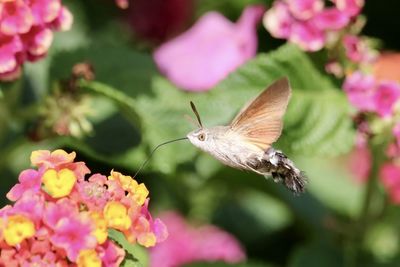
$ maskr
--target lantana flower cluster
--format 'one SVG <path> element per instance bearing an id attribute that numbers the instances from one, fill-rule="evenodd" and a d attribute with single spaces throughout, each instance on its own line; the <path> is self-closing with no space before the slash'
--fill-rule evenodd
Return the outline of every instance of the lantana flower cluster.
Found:
<path id="1" fill-rule="evenodd" d="M 45 56 L 53 40 L 53 31 L 64 31 L 69 29 L 72 25 L 73 17 L 68 9 L 62 5 L 61 0 L 36 0 L 32 1 L 24 0 L 4 0 L 0 2 L 0 80 L 12 80 L 18 77 L 20 73 L 22 64 L 27 60 L 34 61 Z"/>
<path id="2" fill-rule="evenodd" d="M 167 236 L 166 226 L 158 219 L 153 220 L 148 210 L 149 200 L 148 196 L 149 192 L 144 184 L 139 184 L 133 179 L 113 170 L 108 177 L 100 174 L 94 174 L 87 178 L 84 176 L 90 173 L 84 162 L 74 162 L 75 152 L 69 153 L 62 150 L 49 151 L 39 150 L 31 153 L 31 163 L 38 168 L 21 171 L 18 183 L 7 193 L 7 198 L 16 203 L 4 207 L 0 211 L 0 266 L 119 266 L 125 255 L 124 250 L 108 238 L 108 229 L 114 229 L 123 233 L 128 241 L 132 243 L 136 242 L 146 247 L 150 247 L 164 240 Z"/>
<path id="3" fill-rule="evenodd" d="M 317 51 L 321 49 L 333 39 L 338 39 L 333 37 L 338 36 L 338 33 L 349 25 L 355 17 L 359 14 L 361 9 L 364 4 L 364 0 L 333 0 L 329 2 L 334 5 L 325 6 L 324 0 L 278 0 L 274 2 L 273 7 L 266 12 L 263 19 L 264 25 L 273 37 L 287 40 L 296 44 L 306 51 Z"/>

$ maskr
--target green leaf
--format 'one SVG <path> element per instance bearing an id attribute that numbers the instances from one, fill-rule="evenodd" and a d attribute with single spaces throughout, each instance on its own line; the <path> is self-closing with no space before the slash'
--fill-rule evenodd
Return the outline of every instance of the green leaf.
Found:
<path id="1" fill-rule="evenodd" d="M 162 142 L 186 135 L 193 127 L 183 119 L 183 115 L 191 112 L 189 106 L 189 101 L 193 100 L 197 106 L 205 126 L 226 125 L 235 115 L 245 103 L 256 96 L 268 85 L 282 76 L 288 76 L 294 91 L 285 120 L 285 128 L 280 141 L 277 145 L 288 153 L 295 153 L 304 155 L 335 156 L 348 151 L 352 146 L 354 134 L 350 117 L 348 116 L 349 108 L 343 92 L 336 88 L 331 82 L 315 69 L 308 57 L 296 47 L 290 45 L 286 45 L 268 54 L 261 54 L 240 68 L 215 88 L 206 93 L 192 94 L 179 90 L 163 78 L 156 77 L 153 81 L 152 94 L 137 96 L 136 101 L 137 110 L 143 122 L 143 141 L 153 147 Z M 155 169 L 165 172 L 172 172 L 176 165 L 194 158 L 197 149 L 184 142 L 165 146 L 156 153 L 152 162 Z"/>
<path id="2" fill-rule="evenodd" d="M 343 256 L 339 250 L 331 245 L 324 242 L 314 242 L 309 245 L 299 248 L 294 254 L 288 266 L 291 267 L 305 267 L 303 266 L 312 267 L 322 267 L 320 266 L 329 267 L 339 267 L 344 266 Z"/>
<path id="3" fill-rule="evenodd" d="M 122 266 L 148 266 L 148 261 L 149 261 L 147 253 L 147 251 L 142 247 L 137 244 L 132 244 L 127 241 L 125 237 L 121 232 L 111 229 L 108 233 L 110 238 L 120 245 L 129 255 L 127 262 Z M 129 264 L 130 265 L 125 265 L 125 264 Z"/>

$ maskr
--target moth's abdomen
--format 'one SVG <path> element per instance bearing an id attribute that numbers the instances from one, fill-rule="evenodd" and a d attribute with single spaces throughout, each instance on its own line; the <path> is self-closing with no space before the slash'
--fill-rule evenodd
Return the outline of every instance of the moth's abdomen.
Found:
<path id="1" fill-rule="evenodd" d="M 276 150 L 271 147 L 264 154 L 257 169 L 259 171 L 272 176 L 275 182 L 282 183 L 290 190 L 296 194 L 304 192 L 307 180 L 305 173 L 298 169 L 290 159 L 280 151 Z"/>

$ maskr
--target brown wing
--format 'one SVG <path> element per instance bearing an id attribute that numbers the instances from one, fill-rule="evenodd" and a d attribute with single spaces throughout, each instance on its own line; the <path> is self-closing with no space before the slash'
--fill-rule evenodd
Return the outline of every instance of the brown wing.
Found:
<path id="1" fill-rule="evenodd" d="M 288 79 L 286 77 L 276 81 L 266 89 L 255 99 L 249 104 L 235 117 L 230 126 L 232 130 L 240 134 L 243 138 L 265 150 L 278 139 L 281 133 L 283 125 L 282 119 L 285 113 L 291 94 L 291 90 Z"/>

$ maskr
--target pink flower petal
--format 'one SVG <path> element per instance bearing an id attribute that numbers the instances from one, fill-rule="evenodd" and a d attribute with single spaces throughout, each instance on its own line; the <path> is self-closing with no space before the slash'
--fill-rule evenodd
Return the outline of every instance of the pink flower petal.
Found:
<path id="1" fill-rule="evenodd" d="M 66 31 L 71 29 L 73 22 L 73 16 L 71 12 L 66 7 L 62 7 L 56 19 L 54 21 L 53 19 L 52 26 L 57 30 L 62 31 Z"/>
<path id="2" fill-rule="evenodd" d="M 287 38 L 290 36 L 291 30 L 292 25 L 295 21 L 289 12 L 288 6 L 284 2 L 276 1 L 273 7 L 266 12 L 263 19 L 263 23 L 264 27 L 268 30 L 273 37 L 278 38 Z"/>
<path id="3" fill-rule="evenodd" d="M 400 97 L 400 87 L 398 83 L 394 82 L 381 82 L 378 87 L 377 90 L 374 95 L 373 100 L 374 98 L 375 108 L 376 112 L 382 117 L 386 117 L 391 115 L 392 114 L 394 105 L 396 104 Z"/>
<path id="4" fill-rule="evenodd" d="M 20 0 L 16 0 L 14 1 L 7 1 L 2 4 L 1 16 L 0 23 L 0 32 L 4 34 L 11 35 L 20 34 L 25 33 L 29 31 L 33 23 L 33 19 L 30 8 L 26 5 L 24 1 Z"/>
<path id="5" fill-rule="evenodd" d="M 195 228 L 187 224 L 179 214 L 173 212 L 169 212 L 161 216 L 168 228 L 170 235 L 167 240 L 153 248 L 150 249 L 150 267 L 161 266 L 167 267 L 180 266 L 189 263 L 200 261 L 212 262 L 215 261 L 224 261 L 230 263 L 237 263 L 243 261 L 246 257 L 240 245 L 234 237 L 228 233 L 214 226 L 204 226 Z"/>
<path id="6" fill-rule="evenodd" d="M 347 26 L 350 21 L 350 18 L 345 14 L 339 10 L 335 8 L 327 8 L 319 13 L 313 18 L 313 22 L 316 27 L 322 30 L 339 30 Z"/>
<path id="7" fill-rule="evenodd" d="M 320 0 L 288 0 L 286 1 L 289 7 L 290 12 L 292 13 L 295 18 L 302 20 L 306 20 L 311 18 L 316 14 L 322 10 L 324 6 L 324 2 Z"/>
<path id="8" fill-rule="evenodd" d="M 343 87 L 351 104 L 362 111 L 374 111 L 375 109 L 374 94 L 376 90 L 376 83 L 374 77 L 370 75 L 364 75 L 360 72 L 356 72 L 345 78 L 346 79 Z"/>
<path id="9" fill-rule="evenodd" d="M 292 27 L 292 31 L 289 40 L 294 43 L 300 46 L 300 48 L 306 51 L 317 51 L 323 48 L 325 41 L 325 37 L 324 32 L 316 27 L 312 23 L 308 23 L 304 22 L 305 23 L 295 23 Z"/>
<path id="10" fill-rule="evenodd" d="M 231 72 L 250 58 L 255 55 L 256 40 L 255 22 L 261 19 L 259 11 L 253 7 L 247 8 L 242 17 L 236 25 L 218 13 L 214 12 L 207 13 L 201 18 L 197 22 L 191 29 L 174 39 L 164 44 L 157 49 L 154 54 L 154 59 L 161 72 L 172 82 L 176 85 L 184 89 L 192 91 L 202 91 L 210 89 L 223 79 Z"/>
<path id="11" fill-rule="evenodd" d="M 337 8 L 341 11 L 350 16 L 355 16 L 359 14 L 361 10 L 361 9 L 364 5 L 364 0 L 333 0 L 333 1 L 336 5 Z"/>
<path id="12" fill-rule="evenodd" d="M 34 20 L 35 25 L 40 25 L 51 22 L 52 21 L 57 18 L 61 8 L 61 1 L 59 0 L 30 0 L 30 5 Z"/>

